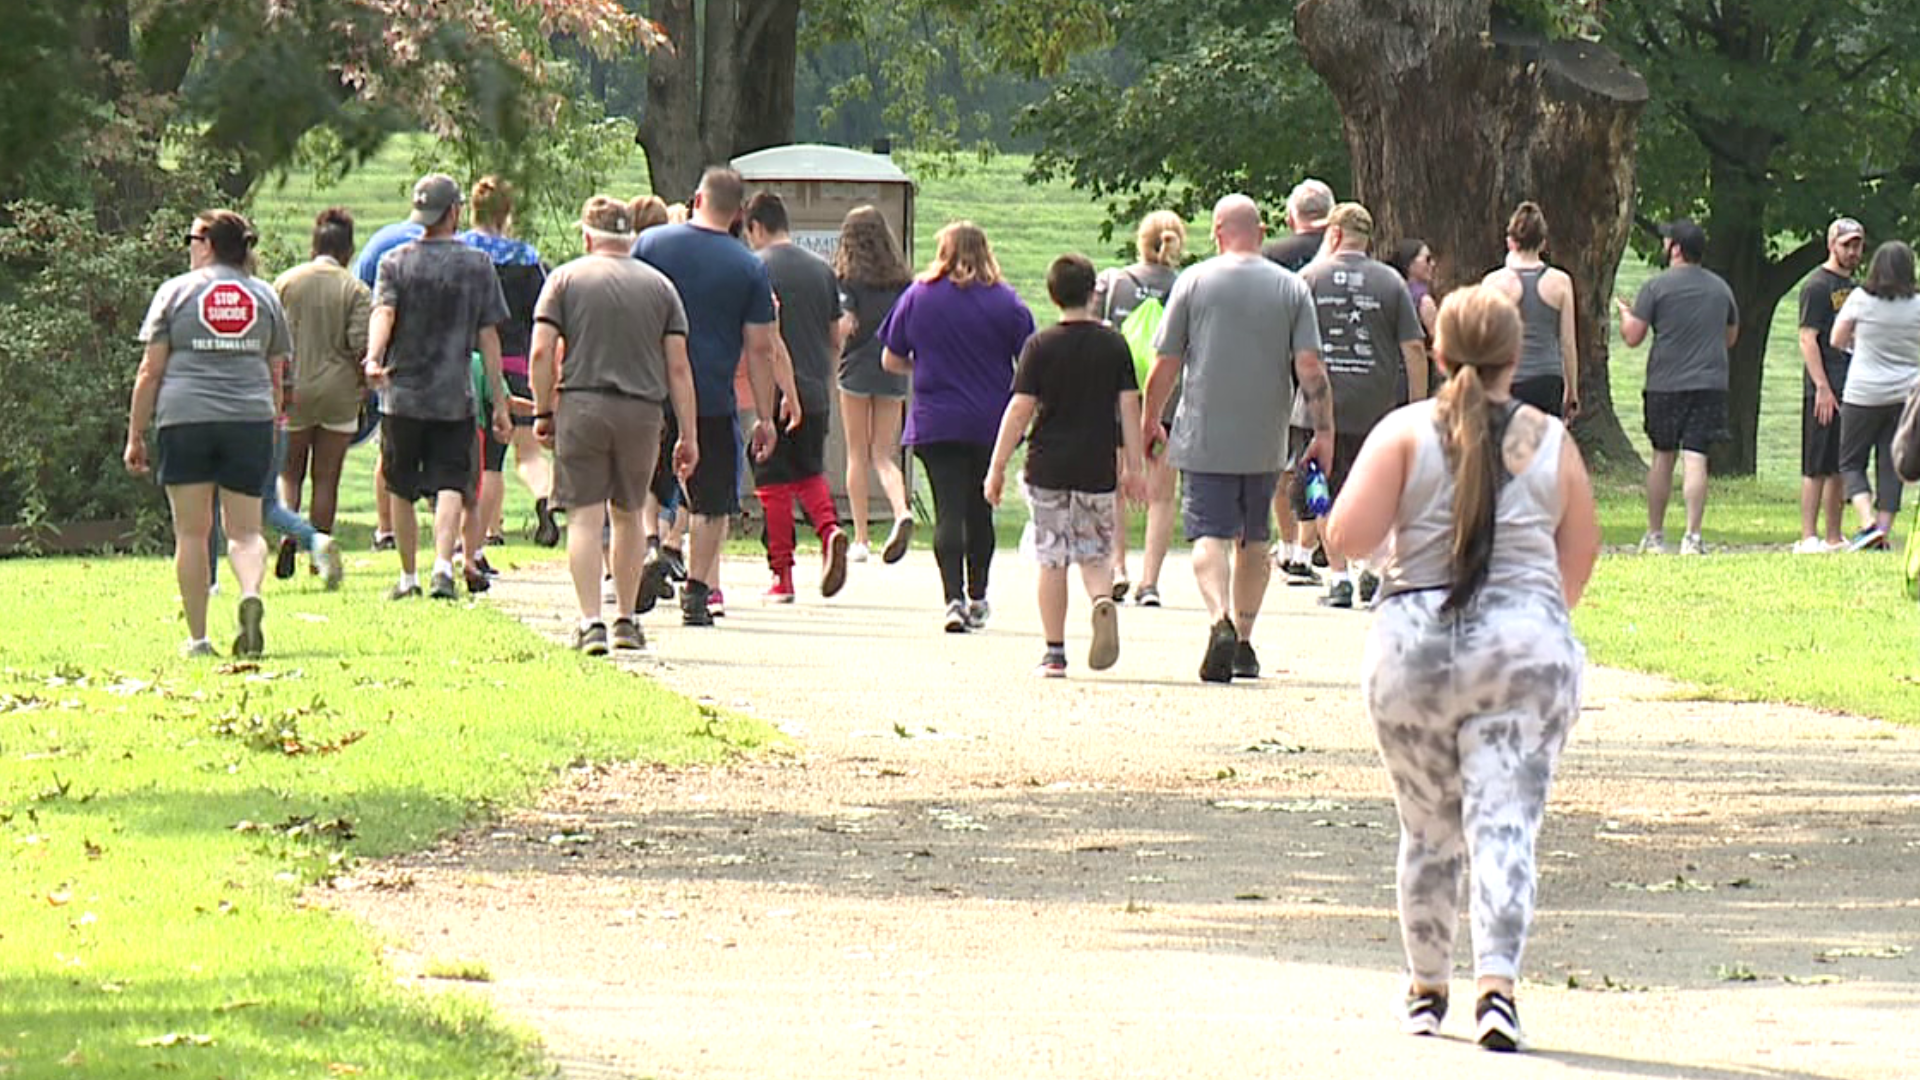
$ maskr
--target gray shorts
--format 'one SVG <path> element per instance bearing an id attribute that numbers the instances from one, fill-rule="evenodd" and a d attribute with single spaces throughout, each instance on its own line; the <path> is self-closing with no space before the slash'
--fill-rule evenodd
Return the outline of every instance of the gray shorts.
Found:
<path id="1" fill-rule="evenodd" d="M 1042 567 L 1062 568 L 1078 564 L 1097 564 L 1111 559 L 1116 535 L 1115 492 L 1096 493 L 1051 489 L 1028 486 L 1025 490 L 1030 516 L 1021 541 L 1021 550 Z"/>
<path id="2" fill-rule="evenodd" d="M 1190 541 L 1201 539 L 1236 539 L 1243 545 L 1264 544 L 1271 540 L 1271 506 L 1280 473 L 1228 474 L 1189 471 L 1184 473 L 1182 508 L 1185 536 Z"/>

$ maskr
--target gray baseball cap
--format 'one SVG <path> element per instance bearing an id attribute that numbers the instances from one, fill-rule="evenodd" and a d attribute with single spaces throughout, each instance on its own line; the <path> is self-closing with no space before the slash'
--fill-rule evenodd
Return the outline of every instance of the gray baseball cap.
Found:
<path id="1" fill-rule="evenodd" d="M 422 226 L 431 227 L 439 224 L 451 208 L 464 203 L 463 195 L 457 182 L 448 175 L 436 173 L 422 177 L 413 187 L 411 221 Z"/>

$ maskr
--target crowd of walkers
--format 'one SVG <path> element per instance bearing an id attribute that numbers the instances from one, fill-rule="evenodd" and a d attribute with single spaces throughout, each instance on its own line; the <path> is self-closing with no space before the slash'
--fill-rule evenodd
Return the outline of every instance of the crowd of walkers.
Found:
<path id="1" fill-rule="evenodd" d="M 938 231 L 931 261 L 915 275 L 884 215 L 868 206 L 847 214 L 830 262 L 795 243 L 785 203 L 714 167 L 687 206 L 594 196 L 576 222 L 580 256 L 552 268 L 512 233 L 512 193 L 489 177 L 468 192 L 438 173 L 415 184 L 410 218 L 378 229 L 356 253 L 352 215 L 332 208 L 315 219 L 311 260 L 267 284 L 254 275 L 252 227 L 231 211 L 202 213 L 186 233 L 189 272 L 160 286 L 146 320 L 125 455 L 130 470 L 156 471 L 172 505 L 189 655 L 206 655 L 216 540 L 222 529 L 240 595 L 235 656 L 262 654 L 267 522 L 283 534 L 275 573 L 291 576 L 303 546 L 330 588 L 342 578 L 334 528 L 343 460 L 354 441 L 379 428 L 375 548 L 398 550 L 394 601 L 485 592 L 500 531 L 506 454 L 535 498 L 537 542 L 565 546 L 579 609 L 573 644 L 588 655 L 645 648 L 641 617 L 675 596 L 683 625 L 708 628 L 724 612 L 720 557 L 747 475 L 763 513 L 769 603 L 794 603 L 798 510 L 819 538 L 821 594 L 839 592 L 853 563 L 902 560 L 916 529 L 899 450 L 910 446 L 930 487 L 943 630 L 960 635 L 988 627 L 997 507 L 1020 449 L 1027 522 L 1021 550 L 1037 564 L 1043 677 L 1065 677 L 1073 571 L 1090 602 L 1088 667 L 1102 671 L 1120 658 L 1120 602 L 1157 609 L 1174 522 L 1181 523 L 1207 622 L 1197 673 L 1208 684 L 1260 677 L 1253 636 L 1271 578 L 1325 588 L 1326 607 L 1374 609 L 1362 683 L 1401 814 L 1399 900 L 1408 971 L 1405 1028 L 1433 1035 L 1444 1021 L 1461 874 L 1471 868 L 1478 1042 L 1496 1050 L 1520 1045 L 1514 989 L 1535 892 L 1534 844 L 1552 774 L 1578 712 L 1583 655 L 1569 624 L 1600 547 L 1591 484 L 1565 424 L 1580 413 L 1574 279 L 1548 262 L 1549 225 L 1531 201 L 1510 214 L 1505 261 L 1477 284 L 1437 296 L 1432 249 L 1414 238 L 1375 258 L 1373 214 L 1309 179 L 1287 198 L 1288 236 L 1268 240 L 1260 206 L 1233 194 L 1212 209 L 1212 256 L 1190 263 L 1186 223 L 1164 210 L 1140 221 L 1134 262 L 1102 271 L 1079 254 L 1053 260 L 1045 285 L 1058 319 L 1040 329 L 977 225 L 957 220 Z M 1829 258 L 1801 292 L 1801 347 L 1806 362 L 1804 552 L 1885 546 L 1901 498 L 1891 444 L 1920 361 L 1920 307 L 1911 248 L 1883 243 L 1856 289 L 1865 230 L 1843 217 L 1827 231 Z M 1650 340 L 1645 423 L 1653 448 L 1642 551 L 1661 552 L 1675 465 L 1682 471 L 1683 554 L 1702 554 L 1708 447 L 1726 432 L 1728 355 L 1741 322 L 1730 288 L 1703 266 L 1705 234 L 1685 220 L 1662 229 L 1668 268 L 1619 305 L 1620 334 L 1630 348 Z M 851 522 L 841 521 L 827 477 L 826 447 L 834 408 L 846 437 Z M 1147 507 L 1138 579 L 1128 575 L 1128 503 Z M 877 546 L 865 512 L 876 479 L 892 520 Z M 430 562 L 421 575 L 419 505 L 431 507 Z M 1842 500 L 1859 515 L 1843 538 Z"/>

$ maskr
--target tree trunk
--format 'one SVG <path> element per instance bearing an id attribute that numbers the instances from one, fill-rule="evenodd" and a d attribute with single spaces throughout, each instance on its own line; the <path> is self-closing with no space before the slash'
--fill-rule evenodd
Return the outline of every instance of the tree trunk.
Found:
<path id="1" fill-rule="evenodd" d="M 701 102 L 700 59 L 694 0 L 654 0 L 650 15 L 663 32 L 668 42 L 648 56 L 646 111 L 639 124 L 639 138 L 648 163 L 653 191 L 668 201 L 690 200 L 705 164 L 699 125 Z"/>
<path id="2" fill-rule="evenodd" d="M 745 81 L 737 104 L 733 153 L 737 155 L 793 142 L 795 125 L 800 0 L 758 0 L 753 18 L 761 21 L 749 27 L 749 38 L 745 44 Z"/>
<path id="3" fill-rule="evenodd" d="M 1630 231 L 1637 121 L 1648 97 L 1645 82 L 1608 51 L 1585 41 L 1547 41 L 1542 35 L 1491 23 L 1489 0 L 1302 0 L 1296 11 L 1296 33 L 1310 63 L 1332 92 L 1341 110 L 1358 199 L 1373 212 L 1378 246 L 1418 235 L 1435 250 L 1441 290 L 1476 282 L 1504 258 L 1503 225 L 1515 204 L 1530 198 L 1541 205 L 1552 229 L 1551 258 L 1575 280 L 1582 412 L 1573 432 L 1598 467 L 1631 468 L 1640 464 L 1611 403 L 1608 337 L 1614 277 Z"/>
<path id="4" fill-rule="evenodd" d="M 742 22 L 744 17 L 741 0 L 705 0 L 703 33 L 699 131 L 704 165 L 725 165 L 733 155 L 738 104 L 744 79 Z"/>

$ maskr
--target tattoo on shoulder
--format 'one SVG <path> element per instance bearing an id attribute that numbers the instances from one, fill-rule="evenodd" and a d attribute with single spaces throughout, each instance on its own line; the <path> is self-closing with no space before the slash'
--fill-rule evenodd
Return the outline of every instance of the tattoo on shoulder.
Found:
<path id="1" fill-rule="evenodd" d="M 1509 474 L 1518 475 L 1531 464 L 1546 434 L 1548 419 L 1545 414 L 1531 408 L 1521 408 L 1515 414 L 1508 428 L 1502 449 L 1505 466 Z"/>

